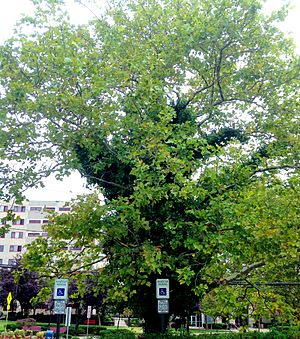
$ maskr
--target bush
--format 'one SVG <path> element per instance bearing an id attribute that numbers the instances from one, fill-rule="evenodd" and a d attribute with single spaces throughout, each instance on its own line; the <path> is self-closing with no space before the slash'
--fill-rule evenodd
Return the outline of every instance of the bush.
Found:
<path id="1" fill-rule="evenodd" d="M 71 325 L 69 328 L 69 334 L 73 336 L 76 335 L 82 335 L 86 334 L 86 329 L 84 327 L 80 326 L 79 325 L 77 332 L 75 329 L 75 325 Z"/>
<path id="2" fill-rule="evenodd" d="M 25 330 L 20 329 L 16 329 L 14 332 L 15 336 L 17 336 L 24 337 L 25 335 Z"/>
<path id="3" fill-rule="evenodd" d="M 99 333 L 99 331 L 104 330 L 106 330 L 106 327 L 101 326 L 97 325 L 89 325 L 88 330 L 89 334 L 93 334 L 98 335 Z M 87 329 L 87 326 L 82 327 L 85 328 L 85 333 Z"/>
<path id="4" fill-rule="evenodd" d="M 131 318 L 129 319 L 125 319 L 125 322 L 127 326 L 134 327 L 141 327 L 143 323 L 140 319 L 136 318 Z"/>
<path id="5" fill-rule="evenodd" d="M 33 335 L 33 331 L 31 330 L 25 330 L 25 336 L 32 336 Z"/>
<path id="6" fill-rule="evenodd" d="M 19 324 L 21 326 L 31 326 L 35 324 L 36 322 L 37 321 L 33 318 L 25 318 L 23 319 L 18 319 L 16 322 L 16 324 Z"/>
<path id="7" fill-rule="evenodd" d="M 7 334 L 8 337 L 13 338 L 14 336 L 14 332 L 12 331 L 8 331 Z"/>
<path id="8" fill-rule="evenodd" d="M 298 327 L 296 326 L 281 326 L 277 327 L 271 328 L 270 333 L 274 335 L 274 337 L 275 338 L 280 338 L 279 335 L 285 335 L 281 338 L 300 338 L 300 331 Z M 277 334 L 277 337 L 275 337 L 276 336 Z"/>
<path id="9" fill-rule="evenodd" d="M 71 325 L 69 328 L 69 334 L 74 336 L 75 335 L 82 335 L 87 333 L 87 326 L 85 325 L 79 325 L 77 333 L 75 330 L 75 325 Z M 89 336 L 90 334 L 94 335 L 98 335 L 100 331 L 102 331 L 108 329 L 104 326 L 96 325 L 89 325 Z"/>
<path id="10" fill-rule="evenodd" d="M 22 327 L 22 325 L 18 324 L 7 324 L 7 330 L 14 331 L 18 329 L 21 329 Z"/>
<path id="11" fill-rule="evenodd" d="M 243 334 L 234 332 L 220 333 L 213 333 L 215 334 L 207 333 L 201 333 L 201 335 L 194 336 L 187 334 L 186 335 L 170 333 L 162 334 L 157 333 L 153 334 L 143 334 L 138 337 L 140 339 L 165 339 L 186 338 L 190 338 L 213 339 L 300 339 L 300 333 L 298 329 L 294 327 L 288 327 L 285 331 L 281 332 L 277 329 L 273 329 L 268 332 L 248 332 Z M 112 336 L 107 338 L 113 338 Z M 117 338 L 123 338 L 122 336 Z"/>
<path id="12" fill-rule="evenodd" d="M 100 331 L 107 330 L 107 327 L 103 326 L 98 326 L 98 333 L 97 333 L 98 335 Z"/>
<path id="13" fill-rule="evenodd" d="M 193 338 L 193 339 L 197 337 L 197 338 L 206 339 L 206 334 L 199 336 L 194 335 L 190 334 L 171 333 L 164 333 L 166 334 L 158 333 L 146 333 L 148 334 L 143 334 L 137 337 L 140 339 L 167 339 L 182 338 L 184 339 Z M 214 337 L 209 337 L 209 339 L 213 338 Z"/>
<path id="14" fill-rule="evenodd" d="M 108 330 L 103 330 L 99 332 L 100 338 L 103 339 L 134 339 L 136 338 L 134 333 L 132 331 L 125 329 L 106 329 Z"/>
<path id="15" fill-rule="evenodd" d="M 209 325 L 209 328 L 216 329 L 227 329 L 228 325 L 223 323 L 213 323 Z"/>
<path id="16" fill-rule="evenodd" d="M 104 321 L 101 323 L 105 326 L 114 326 L 114 321 Z"/>

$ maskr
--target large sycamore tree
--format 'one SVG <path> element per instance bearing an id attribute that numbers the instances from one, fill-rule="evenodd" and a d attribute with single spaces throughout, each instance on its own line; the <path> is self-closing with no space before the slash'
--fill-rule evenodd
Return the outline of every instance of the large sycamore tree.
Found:
<path id="1" fill-rule="evenodd" d="M 83 276 L 87 271 L 97 269 L 94 263 L 104 262 L 98 288 L 109 288 L 108 297 L 129 307 L 145 319 L 147 330 L 154 329 L 157 323 L 155 292 L 155 279 L 170 278 L 170 313 L 182 316 L 188 315 L 205 293 L 239 279 L 269 280 L 272 270 L 285 272 L 285 265 L 289 265 L 289 278 L 297 279 L 297 264 L 299 257 L 299 75 L 300 63 L 292 42 L 276 26 L 286 16 L 286 8 L 267 16 L 263 14 L 261 0 L 132 0 L 111 2 L 106 12 L 96 17 L 87 25 L 72 25 L 63 9 L 63 0 L 36 1 L 36 16 L 24 18 L 17 27 L 14 36 L 0 47 L 1 110 L 0 161 L 2 198 L 18 194 L 27 186 L 37 186 L 43 177 L 53 173 L 59 178 L 77 169 L 104 197 L 84 197 L 75 202 L 71 213 L 54 219 L 48 228 L 49 241 L 41 239 L 31 246 L 26 259 L 29 267 L 57 274 Z M 62 250 L 67 246 L 81 248 L 72 254 Z M 289 258 L 295 262 L 295 267 L 290 267 Z"/>

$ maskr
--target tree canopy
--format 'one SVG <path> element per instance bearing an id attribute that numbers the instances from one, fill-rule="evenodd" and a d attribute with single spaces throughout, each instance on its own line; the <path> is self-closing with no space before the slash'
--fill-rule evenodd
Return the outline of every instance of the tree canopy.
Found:
<path id="1" fill-rule="evenodd" d="M 0 184 L 3 197 L 20 193 L 25 185 L 36 186 L 42 177 L 54 172 L 59 178 L 76 169 L 103 194 L 103 203 L 95 196 L 80 198 L 70 214 L 57 217 L 47 228 L 49 240 L 41 239 L 30 247 L 26 260 L 30 268 L 63 267 L 66 275 L 90 268 L 94 262 L 105 261 L 101 282 L 113 300 L 125 300 L 150 323 L 156 319 L 145 307 L 155 310 L 155 279 L 161 277 L 170 278 L 171 284 L 170 312 L 181 316 L 189 314 L 204 293 L 235 279 L 250 277 L 262 279 L 278 265 L 284 269 L 290 258 L 299 258 L 298 223 L 299 207 L 299 56 L 295 54 L 293 42 L 276 27 L 276 23 L 285 19 L 286 7 L 267 16 L 262 13 L 262 2 L 257 0 L 133 0 L 113 2 L 107 11 L 86 25 L 72 25 L 61 7 L 62 1 L 35 1 L 37 10 L 34 17 L 27 17 L 20 22 L 15 35 L 0 48 L 1 114 Z M 60 250 L 70 245 L 82 250 L 74 254 Z"/>

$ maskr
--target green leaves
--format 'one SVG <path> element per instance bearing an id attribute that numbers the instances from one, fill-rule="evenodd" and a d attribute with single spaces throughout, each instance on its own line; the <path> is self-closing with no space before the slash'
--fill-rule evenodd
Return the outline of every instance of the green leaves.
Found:
<path id="1" fill-rule="evenodd" d="M 176 295 L 190 294 L 190 303 L 195 304 L 204 293 L 237 278 L 270 276 L 278 260 L 286 264 L 289 258 L 297 259 L 299 247 L 298 230 L 299 176 L 299 58 L 295 55 L 292 44 L 276 27 L 276 22 L 283 14 L 266 17 L 261 12 L 262 2 L 250 0 L 192 1 L 131 1 L 113 5 L 99 18 L 80 28 L 71 24 L 56 0 L 38 4 L 36 18 L 24 18 L 20 25 L 32 24 L 39 28 L 27 34 L 17 34 L 0 48 L 0 78 L 3 89 L 0 101 L 1 139 L 0 187 L 9 194 L 17 194 L 27 185 L 36 185 L 42 177 L 54 172 L 60 177 L 76 169 L 103 194 L 104 203 L 94 196 L 80 198 L 73 203 L 73 211 L 68 215 L 54 217 L 48 228 L 49 242 L 39 241 L 32 245 L 25 259 L 32 268 L 58 270 L 59 266 L 67 276 L 87 275 L 92 266 L 101 271 L 101 286 L 112 286 L 110 298 L 123 298 L 134 306 L 135 298 L 144 298 L 145 304 L 151 304 L 154 282 L 157 277 L 169 277 Z M 21 166 L 16 169 L 9 164 L 12 159 Z M 184 313 L 175 301 L 174 312 Z M 80 248 L 76 253 L 68 251 L 66 247 Z M 45 163 L 39 169 L 37 165 L 42 159 Z"/>

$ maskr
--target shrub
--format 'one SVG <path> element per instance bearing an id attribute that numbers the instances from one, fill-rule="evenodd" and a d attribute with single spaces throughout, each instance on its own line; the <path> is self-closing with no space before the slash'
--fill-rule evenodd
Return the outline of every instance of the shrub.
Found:
<path id="1" fill-rule="evenodd" d="M 15 336 L 24 337 L 25 335 L 25 330 L 19 329 L 17 329 L 14 331 L 15 335 Z"/>
<path id="2" fill-rule="evenodd" d="M 20 319 L 16 321 L 16 324 L 19 324 L 21 326 L 31 326 L 36 323 L 36 320 L 33 318 L 23 318 L 25 319 Z"/>
<path id="3" fill-rule="evenodd" d="M 77 333 L 75 330 L 75 325 L 71 325 L 69 328 L 69 334 L 75 336 L 83 334 L 82 335 L 87 333 L 87 326 L 85 325 L 79 325 Z M 90 336 L 90 334 L 94 335 L 98 335 L 100 331 L 102 331 L 108 329 L 104 326 L 96 325 L 89 325 L 88 331 Z"/>
<path id="4" fill-rule="evenodd" d="M 137 337 L 140 339 L 163 339 L 186 338 L 190 338 L 213 339 L 300 339 L 300 334 L 298 329 L 291 327 L 284 332 L 281 332 L 273 329 L 268 332 L 248 332 L 243 334 L 234 332 L 220 333 L 213 333 L 215 334 L 207 333 L 201 333 L 201 335 L 194 336 L 187 334 L 186 335 L 170 333 L 162 334 L 157 333 L 153 334 L 143 334 Z M 113 338 L 112 336 L 107 338 Z M 122 338 L 121 336 L 117 338 Z"/>
<path id="5" fill-rule="evenodd" d="M 8 337 L 10 338 L 14 338 L 14 332 L 12 331 L 8 331 L 7 334 Z"/>
<path id="6" fill-rule="evenodd" d="M 100 331 L 107 330 L 107 327 L 103 326 L 98 326 L 98 333 L 97 333 L 98 335 Z"/>
<path id="7" fill-rule="evenodd" d="M 17 324 L 7 324 L 7 325 L 6 329 L 10 331 L 14 331 L 18 329 L 21 329 L 22 327 L 21 325 Z"/>
<path id="8" fill-rule="evenodd" d="M 105 326 L 114 326 L 114 321 L 104 321 L 101 323 Z"/>
<path id="9" fill-rule="evenodd" d="M 102 330 L 106 329 L 107 328 L 102 326 L 96 325 L 89 325 L 88 330 L 89 334 L 93 334 L 98 335 L 99 331 Z M 87 326 L 82 327 L 85 329 L 85 333 L 87 330 Z"/>
<path id="10" fill-rule="evenodd" d="M 127 326 L 136 327 L 141 327 L 142 325 L 142 321 L 140 319 L 136 318 L 130 318 L 130 321 L 129 319 L 125 319 L 125 322 Z"/>
<path id="11" fill-rule="evenodd" d="M 79 326 L 77 331 L 75 330 L 75 326 L 73 325 L 69 327 L 69 334 L 73 336 L 76 335 L 82 335 L 86 334 L 86 329 L 84 327 L 80 326 Z"/>
<path id="12" fill-rule="evenodd" d="M 213 323 L 210 325 L 208 326 L 211 327 L 213 329 L 227 329 L 228 325 L 223 323 Z"/>
<path id="13" fill-rule="evenodd" d="M 166 339 L 183 338 L 195 338 L 195 336 L 194 335 L 175 333 L 164 333 L 166 334 L 158 333 L 146 333 L 148 334 L 143 334 L 137 337 L 140 339 Z M 204 337 L 201 335 L 200 339 L 206 339 L 206 337 Z M 199 337 L 198 335 L 197 337 Z"/>
<path id="14" fill-rule="evenodd" d="M 134 339 L 136 338 L 134 333 L 132 331 L 125 329 L 106 329 L 108 330 L 103 330 L 99 332 L 100 338 L 103 339 Z"/>
<path id="15" fill-rule="evenodd" d="M 45 331 L 38 331 L 36 335 L 38 337 L 36 338 L 41 338 L 45 337 Z"/>
<path id="16" fill-rule="evenodd" d="M 33 330 L 27 330 L 29 329 L 25 330 L 25 336 L 32 336 L 33 334 Z"/>

